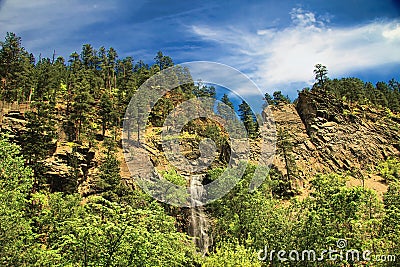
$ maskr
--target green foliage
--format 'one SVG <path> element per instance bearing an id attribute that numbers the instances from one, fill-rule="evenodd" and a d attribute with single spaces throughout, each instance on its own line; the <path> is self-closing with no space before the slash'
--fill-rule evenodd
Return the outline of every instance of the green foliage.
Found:
<path id="1" fill-rule="evenodd" d="M 288 96 L 284 96 L 281 91 L 277 91 L 273 92 L 273 96 L 272 97 L 269 93 L 265 93 L 264 99 L 266 102 L 264 106 L 271 105 L 277 105 L 280 103 L 291 103 L 291 102 Z"/>
<path id="2" fill-rule="evenodd" d="M 68 265 L 95 266 L 189 266 L 196 261 L 193 246 L 185 235 L 175 231 L 173 218 L 166 215 L 156 203 L 145 209 L 134 208 L 108 201 L 100 197 L 91 197 L 82 204 L 79 196 L 71 195 L 65 198 L 58 194 L 51 194 L 47 196 L 36 195 L 37 223 L 39 231 L 44 230 L 43 245 L 46 249 L 54 252 L 58 257 L 53 258 L 52 264 L 62 266 Z M 169 249 L 164 248 L 167 243 Z"/>
<path id="3" fill-rule="evenodd" d="M 117 201 L 119 196 L 123 193 L 124 189 L 121 183 L 120 168 L 120 162 L 116 159 L 115 154 L 117 150 L 116 143 L 110 139 L 105 139 L 103 145 L 105 148 L 105 155 L 103 158 L 99 169 L 100 169 L 99 179 L 96 184 L 97 191 L 101 193 L 104 198 L 111 201 Z"/>
<path id="4" fill-rule="evenodd" d="M 107 129 L 111 126 L 116 125 L 116 120 L 117 122 L 118 115 L 115 111 L 113 103 L 111 99 L 112 96 L 108 93 L 104 92 L 100 99 L 100 103 L 99 108 L 100 108 L 99 113 L 101 121 L 102 129 L 102 134 L 104 138 Z"/>
<path id="5" fill-rule="evenodd" d="M 277 104 L 282 102 L 285 103 L 290 103 L 290 99 L 286 96 L 283 95 L 281 91 L 276 91 L 273 93 L 274 103 Z"/>
<path id="6" fill-rule="evenodd" d="M 215 250 L 215 252 L 208 256 L 205 260 L 202 266 L 207 267 L 234 267 L 238 266 L 245 267 L 255 267 L 262 266 L 260 262 L 257 257 L 257 253 L 254 252 L 242 245 L 229 243 L 224 243 L 219 243 L 219 245 Z"/>
<path id="7" fill-rule="evenodd" d="M 63 192 L 68 193 L 76 193 L 78 188 L 78 184 L 81 177 L 80 166 L 80 158 L 78 153 L 78 149 L 79 145 L 75 143 L 70 143 L 72 147 L 72 149 L 71 153 L 67 154 L 68 158 L 67 159 L 67 165 L 70 167 L 67 178 L 64 182 L 62 188 Z"/>
<path id="8" fill-rule="evenodd" d="M 34 86 L 33 84 L 35 80 L 33 76 L 34 72 L 34 57 L 28 53 L 21 44 L 21 38 L 17 36 L 13 33 L 7 32 L 4 42 L 0 42 L 1 49 L 0 50 L 0 77 L 2 81 L 0 96 L 0 100 L 15 101 L 27 101 L 30 97 Z"/>
<path id="9" fill-rule="evenodd" d="M 292 138 L 289 133 L 285 129 L 281 128 L 279 128 L 277 135 L 277 152 L 281 154 L 283 156 L 286 170 L 286 176 L 289 187 L 288 189 L 291 190 L 291 183 L 296 177 L 297 167 L 294 159 Z"/>
<path id="10" fill-rule="evenodd" d="M 390 158 L 386 160 L 386 161 L 379 164 L 378 167 L 380 174 L 387 182 L 395 182 L 399 181 L 400 177 L 400 162 L 398 159 L 394 158 Z"/>
<path id="11" fill-rule="evenodd" d="M 356 102 L 360 104 L 371 104 L 382 109 L 386 107 L 395 112 L 400 112 L 400 93 L 397 86 L 398 82 L 392 79 L 388 84 L 384 82 L 378 82 L 375 87 L 371 82 L 364 82 L 357 78 L 352 77 L 346 78 L 327 80 L 324 84 L 325 90 L 340 100 L 347 102 Z M 317 83 L 313 88 L 320 86 Z"/>
<path id="12" fill-rule="evenodd" d="M 74 78 L 74 87 L 72 88 L 74 95 L 71 106 L 70 118 L 73 123 L 74 135 L 74 140 L 81 141 L 81 133 L 88 129 L 91 121 L 93 119 L 92 116 L 94 100 L 92 95 L 90 92 L 90 84 L 86 77 L 83 73 L 78 76 Z"/>
<path id="13" fill-rule="evenodd" d="M 266 104 L 265 106 L 274 104 L 273 98 L 269 93 L 265 93 L 264 98 L 265 102 L 266 100 Z"/>
<path id="14" fill-rule="evenodd" d="M 194 96 L 198 97 L 202 97 L 215 98 L 216 94 L 215 87 L 211 86 L 208 86 L 204 84 L 200 81 L 199 80 L 195 86 L 194 85 L 193 92 Z"/>
<path id="15" fill-rule="evenodd" d="M 270 180 L 269 183 L 269 187 L 270 185 L 272 195 L 276 198 L 278 198 L 287 199 L 292 197 L 295 195 L 295 191 L 292 187 L 292 181 L 287 179 L 287 175 L 282 174 L 282 173 L 275 168 L 271 168 L 269 171 L 268 175 Z"/>
<path id="16" fill-rule="evenodd" d="M 163 172 L 162 174 L 163 178 L 172 183 L 178 186 L 183 186 L 183 187 L 187 185 L 187 183 L 186 179 L 182 176 L 178 174 L 176 170 L 172 169 L 173 170 Z"/>
<path id="17" fill-rule="evenodd" d="M 258 135 L 259 127 L 255 116 L 249 105 L 244 101 L 242 101 L 242 102 L 239 106 L 239 115 L 241 119 L 243 122 L 248 134 L 248 136 L 253 138 L 257 136 Z"/>
<path id="18" fill-rule="evenodd" d="M 232 109 L 234 109 L 233 103 L 232 103 L 229 98 L 225 93 L 221 99 L 221 103 L 222 102 L 226 105 Z"/>
<path id="19" fill-rule="evenodd" d="M 327 72 L 327 67 L 321 64 L 316 64 L 314 69 L 315 79 L 317 82 L 318 87 L 323 88 L 328 80 L 329 80 L 327 75 L 328 71 Z"/>
<path id="20" fill-rule="evenodd" d="M 24 162 L 23 157 L 19 156 L 20 150 L 16 145 L 10 144 L 2 135 L 0 138 L 0 264 L 3 266 L 26 266 L 26 262 L 31 257 L 30 252 L 33 236 L 30 220 L 27 213 L 28 203 L 27 199 L 32 189 L 33 184 L 32 173 L 31 169 L 24 166 Z"/>
<path id="21" fill-rule="evenodd" d="M 313 249 L 318 253 L 324 249 L 335 246 L 336 241 L 341 238 L 345 238 L 348 242 L 347 249 L 370 250 L 377 254 L 385 252 L 398 253 L 388 250 L 384 241 L 386 237 L 381 233 L 384 211 L 382 205 L 373 191 L 360 187 L 346 187 L 346 177 L 334 174 L 324 175 L 317 175 L 311 183 L 313 188 L 312 195 L 301 201 L 293 199 L 289 202 L 285 202 L 272 198 L 271 193 L 270 180 L 267 179 L 262 188 L 250 193 L 248 189 L 248 182 L 251 177 L 251 169 L 249 167 L 244 178 L 235 188 L 224 197 L 211 205 L 210 212 L 216 219 L 216 225 L 213 233 L 216 244 L 215 252 L 223 262 L 225 253 L 231 253 L 233 258 L 234 247 L 228 252 L 221 251 L 221 247 L 226 247 L 226 243 L 233 244 L 237 242 L 248 251 L 257 251 L 266 247 L 270 250 L 285 250 L 289 251 L 295 249 L 299 251 Z M 305 262 L 296 262 L 296 266 L 330 266 L 322 262 Z M 398 197 L 393 194 L 399 193 L 394 189 L 391 197 L 386 196 L 386 207 Z M 274 257 L 273 266 L 286 266 L 284 262 L 279 262 Z M 396 218 L 386 219 L 388 224 L 396 222 Z M 218 176 L 218 171 L 210 172 L 210 177 Z M 219 263 L 211 253 L 211 257 L 215 265 Z M 345 264 L 338 260 L 333 264 L 338 265 Z M 395 210 L 391 216 L 397 216 Z"/>
<path id="22" fill-rule="evenodd" d="M 158 67 L 159 67 L 159 70 L 162 70 L 169 67 L 173 66 L 173 62 L 171 58 L 168 56 L 164 56 L 162 52 L 160 51 L 158 51 L 156 57 L 154 58 Z"/>
<path id="23" fill-rule="evenodd" d="M 172 99 L 163 97 L 164 98 L 159 99 L 153 109 L 150 115 L 149 121 L 151 122 L 153 126 L 157 127 L 161 127 L 164 123 L 166 116 L 173 110 L 174 106 L 173 100 Z"/>
<path id="24" fill-rule="evenodd" d="M 322 88 L 337 98 L 343 101 L 353 102 L 357 102 L 361 104 L 371 104 L 378 107 L 386 107 L 395 112 L 400 112 L 400 96 L 399 83 L 392 78 L 388 83 L 382 82 L 377 82 L 375 86 L 369 82 L 364 82 L 358 78 L 353 77 L 330 80 L 327 76 L 327 71 L 326 67 L 318 63 L 315 67 L 314 71 L 316 82 L 313 87 L 313 89 L 317 89 Z"/>
<path id="25" fill-rule="evenodd" d="M 272 199 L 267 184 L 262 188 L 267 191 L 257 190 L 251 194 L 249 191 L 249 183 L 256 166 L 249 166 L 240 182 L 226 195 L 222 198 L 212 203 L 209 208 L 210 212 L 217 219 L 217 224 L 214 230 L 215 242 L 232 242 L 237 239 L 240 244 L 245 244 L 244 241 L 250 239 L 255 247 L 260 246 L 264 246 L 263 242 L 267 236 L 265 231 L 268 231 L 267 217 L 271 216 L 271 212 L 277 213 L 281 212 L 274 206 L 278 203 Z M 209 180 L 215 180 L 222 173 L 223 169 L 216 169 L 209 172 Z"/>
<path id="26" fill-rule="evenodd" d="M 32 104 L 33 110 L 26 113 L 25 115 L 28 121 L 26 125 L 27 131 L 21 135 L 22 151 L 23 155 L 24 155 L 28 165 L 32 168 L 36 177 L 42 177 L 46 169 L 42 161 L 47 158 L 51 153 L 51 149 L 55 147 L 54 141 L 56 137 L 54 117 L 53 114 L 53 107 L 45 102 L 36 102 Z M 35 182 L 36 186 L 38 185 L 38 181 Z"/>
<path id="27" fill-rule="evenodd" d="M 383 222 L 383 237 L 388 241 L 385 242 L 386 248 L 386 253 L 398 256 L 399 258 L 400 254 L 400 227 L 399 223 L 400 217 L 400 185 L 399 181 L 391 182 L 387 191 L 384 195 L 385 215 Z"/>

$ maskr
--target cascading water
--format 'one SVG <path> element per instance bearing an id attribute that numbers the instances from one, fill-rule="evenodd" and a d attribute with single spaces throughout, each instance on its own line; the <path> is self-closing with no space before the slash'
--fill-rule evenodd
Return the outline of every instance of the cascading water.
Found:
<path id="1" fill-rule="evenodd" d="M 189 229 L 189 233 L 193 238 L 196 245 L 203 254 L 204 255 L 208 253 L 208 249 L 210 245 L 210 237 L 208 233 L 209 227 L 209 222 L 204 210 L 204 206 L 198 206 L 205 192 L 202 183 L 203 178 L 205 174 L 199 174 L 197 175 L 192 175 L 191 177 L 189 190 L 190 190 L 192 208 L 190 208 Z"/>

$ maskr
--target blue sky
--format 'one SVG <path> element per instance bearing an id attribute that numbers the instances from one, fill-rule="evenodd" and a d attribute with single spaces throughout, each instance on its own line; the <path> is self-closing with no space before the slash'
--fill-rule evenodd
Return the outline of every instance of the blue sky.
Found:
<path id="1" fill-rule="evenodd" d="M 388 81 L 391 77 L 400 80 L 400 1 L 387 0 L 287 1 L 160 1 L 132 1 L 118 0 L 114 1 L 72 0 L 59 1 L 53 0 L 24 1 L 20 0 L 0 0 L 0 34 L 3 38 L 8 30 L 22 37 L 24 45 L 28 51 L 50 57 L 55 48 L 57 54 L 66 58 L 74 51 L 80 51 L 82 44 L 91 43 L 96 49 L 102 45 L 116 48 L 120 58 L 127 56 L 133 56 L 135 60 L 143 59 L 147 63 L 151 63 L 158 49 L 172 57 L 175 63 L 198 60 L 214 61 L 234 67 L 248 75 L 259 87 L 263 92 L 271 92 L 278 89 L 294 98 L 297 91 L 313 82 L 313 66 L 317 63 L 322 63 L 328 67 L 330 77 L 358 76 L 367 81 Z"/>

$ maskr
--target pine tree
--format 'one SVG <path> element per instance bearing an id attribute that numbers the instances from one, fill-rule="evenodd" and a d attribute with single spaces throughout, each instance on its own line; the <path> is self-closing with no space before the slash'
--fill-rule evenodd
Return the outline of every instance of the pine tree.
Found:
<path id="1" fill-rule="evenodd" d="M 221 99 L 221 102 L 225 105 L 223 105 L 220 103 L 218 103 L 217 107 L 217 111 L 220 116 L 221 114 L 221 117 L 228 121 L 232 121 L 234 120 L 233 116 L 237 117 L 236 116 L 234 113 L 234 106 L 232 102 L 230 100 L 227 94 L 224 94 Z"/>
<path id="2" fill-rule="evenodd" d="M 258 134 L 258 124 L 256 120 L 256 118 L 249 105 L 245 101 L 241 101 L 243 102 L 239 105 L 239 115 L 244 124 L 245 127 L 248 133 L 249 137 L 256 137 Z"/>
<path id="3" fill-rule="evenodd" d="M 53 93 L 51 97 L 51 102 L 57 103 L 62 102 L 64 103 L 66 96 L 67 91 L 66 88 L 68 74 L 64 58 L 62 57 L 58 57 L 53 64 L 53 66 L 52 70 L 54 74 L 53 81 Z"/>
<path id="4" fill-rule="evenodd" d="M 107 70 L 108 74 L 107 75 L 108 84 L 107 88 L 109 88 L 111 94 L 113 88 L 116 88 L 116 61 L 118 57 L 116 50 L 113 48 L 111 46 L 107 52 L 107 63 L 108 61 Z"/>
<path id="5" fill-rule="evenodd" d="M 109 126 L 115 125 L 118 116 L 115 112 L 115 110 L 113 107 L 113 103 L 111 99 L 111 97 L 106 91 L 102 96 L 100 100 L 100 107 L 99 113 L 101 121 L 102 129 L 102 133 L 103 139 L 107 130 Z"/>
<path id="6" fill-rule="evenodd" d="M 103 197 L 111 201 L 117 200 L 117 196 L 122 185 L 121 183 L 120 168 L 120 162 L 116 159 L 115 155 L 117 148 L 116 143 L 110 139 L 106 138 L 103 145 L 105 149 L 105 154 L 102 160 L 100 167 L 100 172 L 99 179 L 96 185 L 98 190 L 102 193 Z"/>
<path id="7" fill-rule="evenodd" d="M 292 143 L 290 134 L 285 129 L 281 128 L 279 128 L 277 135 L 277 148 L 279 153 L 283 155 L 286 171 L 286 176 L 289 187 L 289 190 L 291 190 L 291 183 L 293 179 L 296 174 L 296 165 L 295 161 L 293 157 L 293 145 Z"/>
<path id="8" fill-rule="evenodd" d="M 273 98 L 269 93 L 265 93 L 264 98 L 264 99 L 266 102 L 264 106 L 265 106 L 265 107 L 269 105 L 273 105 L 274 103 Z"/>
<path id="9" fill-rule="evenodd" d="M 94 101 L 93 97 L 90 93 L 90 87 L 88 82 L 82 73 L 75 81 L 73 85 L 74 89 L 75 95 L 72 101 L 71 107 L 70 120 L 74 123 L 73 127 L 74 131 L 74 140 L 81 141 L 81 135 L 84 129 L 88 127 L 90 122 L 93 120 L 92 111 Z"/>
<path id="10" fill-rule="evenodd" d="M 287 97 L 283 95 L 281 91 L 275 91 L 273 94 L 274 100 L 273 98 L 273 103 L 276 105 L 280 103 L 290 103 L 290 99 Z"/>
<path id="11" fill-rule="evenodd" d="M 324 66 L 321 64 L 316 64 L 315 67 L 314 71 L 315 77 L 316 82 L 317 80 L 317 84 L 320 88 L 324 88 L 327 80 L 328 80 L 327 72 L 328 73 L 326 66 Z"/>
<path id="12" fill-rule="evenodd" d="M 173 66 L 173 62 L 171 58 L 168 56 L 164 56 L 162 52 L 160 51 L 158 51 L 156 57 L 154 59 L 156 63 L 159 67 L 159 69 L 160 71 L 166 68 Z"/>
<path id="13" fill-rule="evenodd" d="M 69 63 L 70 63 L 69 70 L 70 70 L 72 74 L 76 74 L 82 69 L 83 65 L 80 58 L 79 54 L 77 52 L 73 52 L 70 56 Z"/>
<path id="14" fill-rule="evenodd" d="M 117 94 L 118 102 L 121 105 L 118 110 L 122 113 L 124 109 L 137 89 L 136 85 L 135 74 L 133 70 L 133 57 L 127 57 L 122 60 L 117 60 L 117 86 L 118 90 Z"/>
<path id="15" fill-rule="evenodd" d="M 193 91 L 194 96 L 198 97 L 202 97 L 215 98 L 216 96 L 216 91 L 214 86 L 207 86 L 200 81 L 194 86 Z"/>
<path id="16" fill-rule="evenodd" d="M 54 97 L 60 85 L 59 77 L 60 77 L 58 71 L 51 63 L 49 58 L 45 58 L 37 63 L 36 67 L 36 71 L 37 81 L 33 96 L 33 99 L 37 101 L 50 101 L 54 103 L 55 101 Z"/>
<path id="17" fill-rule="evenodd" d="M 83 66 L 88 69 L 96 69 L 99 61 L 96 50 L 89 44 L 84 44 L 82 48 L 81 57 Z"/>
<path id="18" fill-rule="evenodd" d="M 221 102 L 222 102 L 226 105 L 230 107 L 232 109 L 234 109 L 233 103 L 231 102 L 227 94 L 224 94 L 222 98 L 221 97 Z"/>
<path id="19" fill-rule="evenodd" d="M 55 129 L 55 122 L 53 117 L 54 109 L 51 105 L 45 102 L 35 102 L 31 105 L 33 109 L 25 114 L 28 121 L 26 125 L 27 131 L 21 135 L 22 145 L 22 152 L 27 162 L 27 165 L 31 167 L 33 171 L 35 180 L 34 185 L 36 190 L 45 181 L 41 180 L 46 170 L 46 168 L 43 162 L 50 154 L 51 150 L 55 145 L 54 140 L 57 136 Z"/>
<path id="20" fill-rule="evenodd" d="M 385 212 L 385 216 L 383 222 L 383 226 L 382 228 L 384 239 L 385 237 L 387 249 L 392 253 L 390 254 L 395 254 L 399 252 L 400 248 L 400 227 L 399 223 L 400 217 L 400 181 L 394 181 L 389 184 L 387 192 L 385 192 L 383 202 L 384 200 Z"/>
<path id="21" fill-rule="evenodd" d="M 389 89 L 386 83 L 382 82 L 377 82 L 376 87 L 376 96 L 378 101 L 378 105 L 380 105 L 383 107 L 387 107 L 389 103 L 389 99 L 388 98 L 390 97 L 389 92 L 388 94 Z"/>
<path id="22" fill-rule="evenodd" d="M 2 90 L 0 94 L 1 99 L 6 100 L 10 102 L 15 101 L 27 101 L 34 85 L 34 61 L 32 61 L 32 56 L 21 46 L 21 38 L 14 33 L 8 32 L 4 42 L 0 42 L 1 47 L 0 52 L 0 77 L 2 81 Z"/>

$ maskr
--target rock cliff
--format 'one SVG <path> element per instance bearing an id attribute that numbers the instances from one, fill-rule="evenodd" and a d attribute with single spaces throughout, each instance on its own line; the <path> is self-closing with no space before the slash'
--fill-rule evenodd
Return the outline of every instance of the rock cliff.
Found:
<path id="1" fill-rule="evenodd" d="M 368 105 L 348 104 L 322 92 L 301 91 L 295 104 L 280 104 L 270 107 L 276 123 L 277 129 L 281 128 L 288 132 L 292 143 L 295 162 L 298 169 L 298 177 L 308 179 L 317 173 L 338 172 L 349 172 L 356 176 L 362 176 L 363 180 L 370 177 L 378 163 L 392 156 L 400 156 L 400 114 L 394 114 L 388 110 L 374 108 Z M 274 164 L 282 173 L 286 173 L 283 157 L 278 153 L 275 158 Z M 353 177 L 360 179 L 361 177 Z"/>

